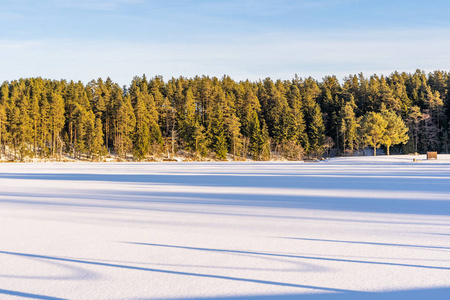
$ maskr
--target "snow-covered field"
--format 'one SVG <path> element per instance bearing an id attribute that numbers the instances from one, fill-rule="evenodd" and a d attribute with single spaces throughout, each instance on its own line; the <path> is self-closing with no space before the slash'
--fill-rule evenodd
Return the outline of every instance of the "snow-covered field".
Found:
<path id="1" fill-rule="evenodd" d="M 0 298 L 59 299 L 119 299 L 172 298 L 245 299 L 259 298 L 294 299 L 413 299 L 444 299 L 450 297 L 450 157 L 441 155 L 438 161 L 413 162 L 413 156 L 342 158 L 318 163 L 280 162 L 256 163 L 76 163 L 0 164 Z"/>

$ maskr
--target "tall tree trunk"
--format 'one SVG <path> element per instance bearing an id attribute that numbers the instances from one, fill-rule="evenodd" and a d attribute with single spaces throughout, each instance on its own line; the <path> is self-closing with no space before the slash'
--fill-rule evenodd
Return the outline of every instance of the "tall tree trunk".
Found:
<path id="1" fill-rule="evenodd" d="M 174 157 L 174 131 L 172 128 L 172 134 L 171 143 L 172 153 L 172 157 Z"/>
<path id="2" fill-rule="evenodd" d="M 13 142 L 14 150 L 14 160 L 18 159 L 17 158 L 17 149 L 16 144 L 17 142 L 15 137 Z"/>
<path id="3" fill-rule="evenodd" d="M 53 120 L 52 133 L 52 156 L 54 157 L 56 154 L 55 148 L 56 144 L 55 127 L 55 124 Z"/>
<path id="4" fill-rule="evenodd" d="M 108 152 L 109 155 L 109 142 L 108 144 L 109 138 L 109 122 L 108 118 L 104 118 L 106 119 L 105 122 L 105 145 Z"/>
<path id="5" fill-rule="evenodd" d="M 337 126 L 336 128 L 336 140 L 337 146 L 336 144 L 338 151 L 340 151 L 339 146 L 339 130 Z"/>
<path id="6" fill-rule="evenodd" d="M 72 149 L 72 157 L 75 158 L 75 148 L 77 136 L 76 128 L 73 133 Z"/>
<path id="7" fill-rule="evenodd" d="M 345 130 L 343 134 L 344 135 L 343 144 L 344 155 L 345 157 L 346 149 L 346 143 Z"/>
<path id="8" fill-rule="evenodd" d="M 37 153 L 37 118 L 35 118 L 34 121 L 34 156 L 36 159 Z"/>
<path id="9" fill-rule="evenodd" d="M 63 144 L 62 140 L 58 134 L 57 138 L 58 136 L 58 141 L 60 145 L 59 150 L 59 154 L 58 161 L 61 161 L 62 155 L 62 150 Z"/>
<path id="10" fill-rule="evenodd" d="M 2 121 L 0 121 L 0 161 L 2 158 Z"/>
<path id="11" fill-rule="evenodd" d="M 236 158 L 236 145 L 235 141 L 236 139 L 234 135 L 233 137 L 233 159 L 235 162 Z"/>

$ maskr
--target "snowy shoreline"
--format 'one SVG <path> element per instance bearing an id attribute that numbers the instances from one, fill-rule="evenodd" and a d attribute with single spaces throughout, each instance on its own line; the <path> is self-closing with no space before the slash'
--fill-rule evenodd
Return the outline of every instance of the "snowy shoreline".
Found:
<path id="1" fill-rule="evenodd" d="M 328 158 L 320 160 L 317 159 L 292 161 L 283 159 L 274 159 L 267 161 L 257 161 L 249 159 L 245 160 L 234 160 L 230 159 L 226 161 L 214 160 L 190 160 L 183 157 L 175 157 L 170 160 L 159 159 L 144 161 L 130 161 L 124 160 L 120 161 L 115 159 L 98 161 L 67 159 L 60 160 L 52 159 L 32 159 L 25 161 L 12 161 L 0 160 L 0 164 L 12 164 L 16 163 L 20 164 L 47 163 L 80 163 L 84 164 L 101 163 L 115 163 L 122 164 L 126 163 L 143 164 L 152 164 L 189 163 L 233 163 L 237 164 L 242 163 L 255 163 L 259 164 L 270 163 L 290 163 L 294 164 L 299 163 L 333 163 L 368 164 L 379 163 L 377 164 L 408 163 L 414 164 L 423 163 L 450 163 L 450 154 L 438 154 L 438 158 L 435 160 L 427 160 L 427 155 L 425 154 L 416 155 L 410 154 L 405 155 L 392 155 L 388 156 L 384 155 L 376 156 L 351 156 Z"/>

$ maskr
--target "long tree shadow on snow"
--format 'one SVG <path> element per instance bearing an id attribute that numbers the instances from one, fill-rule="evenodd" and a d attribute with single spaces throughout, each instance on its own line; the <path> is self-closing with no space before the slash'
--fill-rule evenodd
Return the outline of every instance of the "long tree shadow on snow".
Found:
<path id="1" fill-rule="evenodd" d="M 295 198 L 293 203 L 286 203 L 284 198 L 277 201 L 260 203 L 260 197 L 255 197 L 255 202 L 249 202 L 249 198 L 240 202 L 222 197 L 221 200 L 211 198 L 203 199 L 180 196 L 166 196 L 161 193 L 143 194 L 139 196 L 133 195 L 134 192 L 107 194 L 111 191 L 101 191 L 101 196 L 89 195 L 88 199 L 95 200 L 88 203 L 80 203 L 75 200 L 87 198 L 65 194 L 41 195 L 37 193 L 0 193 L 0 203 L 7 203 L 12 204 L 56 207 L 101 209 L 138 210 L 158 212 L 183 213 L 190 213 L 204 215 L 230 216 L 308 220 L 361 223 L 413 225 L 438 226 L 450 226 L 448 222 L 407 221 L 394 219 L 382 220 L 342 218 L 338 215 L 327 217 L 320 217 L 313 215 L 286 215 L 258 213 L 203 209 L 198 208 L 198 204 L 207 204 L 211 206 L 217 205 L 270 207 L 327 209 L 349 211 L 399 213 L 408 213 L 430 215 L 447 215 L 447 210 L 439 211 L 440 206 L 434 207 L 427 201 L 427 205 L 424 209 L 401 205 L 397 208 L 387 206 L 380 209 L 377 205 L 372 209 L 365 203 L 360 203 L 355 207 L 351 207 L 347 202 L 333 203 L 332 209 L 320 203 L 322 202 L 309 199 Z M 151 203 L 159 203 L 184 204 L 181 208 L 176 205 L 161 207 L 152 206 Z M 148 222 L 130 219 L 126 222 Z M 197 204 L 190 209 L 185 204 Z M 59 201 L 62 199 L 69 199 L 72 201 Z M 388 199 L 382 203 L 389 203 Z M 326 201 L 332 201 L 327 197 Z M 436 202 L 441 206 L 441 202 Z M 443 204 L 446 209 L 447 204 Z"/>
<path id="2" fill-rule="evenodd" d="M 434 246 L 417 245 L 405 244 L 382 243 L 374 242 L 352 241 L 337 240 L 321 239 L 306 238 L 288 237 L 281 237 L 279 238 L 286 239 L 294 240 L 309 241 L 319 242 L 334 243 L 340 243 L 351 244 L 366 245 L 385 246 L 402 247 L 421 248 L 433 250 L 450 250 L 450 247 Z"/>
<path id="3" fill-rule="evenodd" d="M 405 191 L 435 192 L 439 191 L 450 192 L 450 172 L 423 174 L 416 176 L 405 174 L 394 176 L 388 172 L 375 175 L 369 171 L 363 173 L 338 175 L 339 172 L 332 173 L 290 174 L 269 173 L 219 174 L 207 174 L 203 175 L 195 174 L 106 174 L 80 173 L 0 173 L 0 179 L 25 179 L 61 181 L 117 182 L 151 184 L 158 184 L 207 187 L 238 187 L 292 188 L 362 190 L 393 191 L 399 191 L 399 187 Z"/>
<path id="4" fill-rule="evenodd" d="M 425 265 L 413 264 L 393 263 L 385 262 L 370 261 L 350 259 L 345 259 L 315 256 L 297 255 L 286 254 L 270 253 L 249 251 L 233 250 L 222 249 L 206 248 L 172 245 L 157 244 L 147 243 L 127 242 L 125 243 L 144 246 L 156 247 L 173 248 L 183 250 L 188 250 L 208 252 L 213 252 L 229 254 L 250 255 L 265 257 L 277 257 L 293 259 L 309 260 L 320 261 L 329 261 L 347 263 L 354 263 L 374 265 L 381 265 L 402 267 L 419 268 L 427 269 L 446 270 L 450 270 L 450 267 L 429 266 Z"/>
<path id="5" fill-rule="evenodd" d="M 437 180 L 435 174 L 420 176 L 420 178 L 403 176 L 397 178 L 382 175 L 373 177 L 360 177 L 356 176 L 336 177 L 325 174 L 307 175 L 251 175 L 247 176 L 233 175 L 175 175 L 160 174 L 156 175 L 140 174 L 66 174 L 0 173 L 0 179 L 27 179 L 56 181 L 54 186 L 58 186 L 57 181 L 75 181 L 123 183 L 134 183 L 147 189 L 143 191 L 127 190 L 127 185 L 121 191 L 95 190 L 78 195 L 76 189 L 74 197 L 98 200 L 106 200 L 127 203 L 166 203 L 274 207 L 318 209 L 345 211 L 395 213 L 435 215 L 450 215 L 450 175 L 444 172 Z M 32 198 L 41 197 L 50 198 L 54 197 L 64 198 L 70 196 L 66 194 L 52 194 L 51 190 L 41 195 L 35 190 L 27 194 L 26 187 L 20 192 L 0 193 L 0 202 L 27 202 L 21 196 Z M 171 186 L 191 187 L 190 191 L 178 190 L 170 190 Z M 152 185 L 167 186 L 167 191 L 152 190 Z M 254 188 L 245 193 L 233 192 L 234 188 Z M 282 193 L 287 189 L 301 195 L 287 195 Z M 272 189 L 272 195 L 264 195 L 264 189 Z M 315 195 L 315 191 L 330 192 L 326 195 Z M 210 189 L 206 192 L 201 190 L 206 187 Z M 412 195 L 415 199 L 409 199 L 407 195 Z M 381 192 L 385 196 L 376 196 Z M 439 199 L 432 199 L 436 194 Z M 221 188 L 214 192 L 215 187 Z M 281 194 L 276 194 L 278 189 Z M 393 192 L 391 198 L 389 192 Z"/>
<path id="6" fill-rule="evenodd" d="M 288 195 L 273 195 L 254 194 L 224 193 L 223 191 L 211 192 L 163 191 L 149 191 L 139 192 L 124 189 L 119 191 L 98 190 L 93 193 L 69 194 L 53 193 L 49 191 L 42 193 L 35 191 L 31 193 L 23 192 L 0 192 L 0 202 L 36 205 L 46 205 L 82 207 L 153 210 L 147 205 L 153 203 L 207 205 L 258 207 L 293 208 L 306 209 L 317 209 L 337 211 L 392 213 L 450 216 L 450 200 L 413 199 L 415 200 L 392 198 L 367 198 L 363 196 L 353 197 L 345 197 L 338 195 L 317 196 L 313 195 L 302 196 Z M 80 199 L 96 200 L 89 203 L 64 202 L 65 198 L 73 200 Z"/>
<path id="7" fill-rule="evenodd" d="M 385 299 L 382 297 L 392 297 L 386 299 L 396 299 L 395 296 L 400 297 L 409 295 L 408 300 L 415 296 L 423 296 L 424 294 L 421 290 L 383 293 L 370 293 L 325 287 L 306 285 L 264 280 L 219 275 L 168 270 L 113 263 L 108 263 L 99 261 L 78 259 L 23 253 L 4 251 L 0 251 L 0 254 L 24 257 L 35 259 L 61 262 L 73 264 L 90 265 L 111 268 L 115 268 L 139 271 L 169 274 L 181 276 L 188 276 L 253 283 L 315 290 L 322 293 L 315 294 L 275 295 L 269 296 L 229 297 L 213 297 L 204 299 L 260 299 L 303 299 L 300 297 L 318 297 L 313 299 L 330 299 L 326 297 L 343 297 L 337 299 Z M 230 254 L 264 256 L 292 259 L 327 261 L 331 261 L 347 263 L 379 264 L 383 265 L 405 267 L 446 270 L 450 270 L 449 268 L 431 266 L 389 263 L 319 257 L 292 255 L 286 255 L 282 254 L 233 250 L 204 248 L 168 245 L 144 243 L 134 243 L 128 242 L 128 244 L 135 245 L 157 247 L 166 247 L 192 251 L 206 251 Z M 0 290 L 0 294 L 10 295 L 35 299 L 60 299 L 55 297 L 38 295 L 23 292 L 6 290 Z M 442 295 L 450 290 L 448 288 L 433 290 L 432 288 L 427 295 Z"/>
<path id="8" fill-rule="evenodd" d="M 355 300 L 394 300 L 405 299 L 412 300 L 435 299 L 447 299 L 450 294 L 450 288 L 447 287 L 443 288 L 437 288 L 417 289 L 398 291 L 370 292 L 360 292 L 326 293 L 302 294 L 287 294 L 265 295 L 240 296 L 216 297 L 212 297 L 196 298 L 200 300 L 279 300 Z M 172 298 L 172 300 L 180 299 L 182 298 Z"/>
<path id="9" fill-rule="evenodd" d="M 111 268 L 115 268 L 139 271 L 151 272 L 184 276 L 190 276 L 204 278 L 210 278 L 214 279 L 236 281 L 261 284 L 307 289 L 313 289 L 326 292 L 349 292 L 350 290 L 332 288 L 316 286 L 289 283 L 266 280 L 253 279 L 249 278 L 244 278 L 229 276 L 225 276 L 213 274 L 208 274 L 188 272 L 176 271 L 152 268 L 148 268 L 128 265 L 108 263 L 104 262 L 86 260 L 67 258 L 49 256 L 5 251 L 0 251 L 0 254 L 18 256 L 43 260 L 59 261 L 78 264 L 91 265 Z"/>
<path id="10" fill-rule="evenodd" d="M 33 299 L 50 300 L 64 300 L 63 298 L 59 298 L 55 297 L 41 295 L 29 293 L 22 292 L 10 290 L 2 289 L 0 289 L 0 295 L 5 295 L 18 297 L 23 298 Z"/>

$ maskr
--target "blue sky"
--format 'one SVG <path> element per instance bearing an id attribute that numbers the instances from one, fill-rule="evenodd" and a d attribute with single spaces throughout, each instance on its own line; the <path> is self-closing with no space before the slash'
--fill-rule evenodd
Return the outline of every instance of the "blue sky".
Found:
<path id="1" fill-rule="evenodd" d="M 296 73 L 301 77 L 312 76 L 320 80 L 325 75 L 335 75 L 339 78 L 361 72 L 365 74 L 388 74 L 394 70 L 411 72 L 418 68 L 426 71 L 450 69 L 450 22 L 448 16 L 450 1 L 416 1 L 392 0 L 388 1 L 344 0 L 258 0 L 149 0 L 22 0 L 10 1 L 0 0 L 0 81 L 37 76 L 54 79 L 80 80 L 84 82 L 101 77 L 109 77 L 121 84 L 129 84 L 134 75 L 163 75 L 165 79 L 181 76 L 207 75 L 220 77 L 226 74 L 237 80 L 246 79 L 256 80 L 267 77 L 289 79 Z"/>

